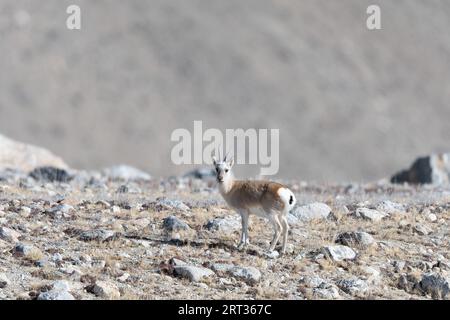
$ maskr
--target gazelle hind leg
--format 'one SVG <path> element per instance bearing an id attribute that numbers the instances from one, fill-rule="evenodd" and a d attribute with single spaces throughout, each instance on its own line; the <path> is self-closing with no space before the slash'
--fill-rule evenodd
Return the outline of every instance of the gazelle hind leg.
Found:
<path id="1" fill-rule="evenodd" d="M 276 244 L 277 244 L 282 230 L 282 226 L 277 215 L 276 214 L 272 214 L 268 216 L 271 218 L 269 218 L 272 223 L 274 230 L 274 235 L 271 243 L 269 249 L 269 251 L 273 251 L 275 248 Z"/>
<path id="2" fill-rule="evenodd" d="M 283 255 L 284 253 L 285 255 L 287 241 L 288 235 L 289 227 L 286 215 L 284 215 L 284 214 L 280 216 L 280 221 L 283 229 L 282 232 L 282 248 L 280 253 Z"/>

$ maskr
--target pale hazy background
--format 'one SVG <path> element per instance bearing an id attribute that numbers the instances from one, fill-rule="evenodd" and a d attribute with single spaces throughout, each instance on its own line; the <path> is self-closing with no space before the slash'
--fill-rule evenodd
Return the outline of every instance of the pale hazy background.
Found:
<path id="1" fill-rule="evenodd" d="M 280 177 L 325 181 L 368 180 L 382 178 L 410 164 L 416 156 L 450 149 L 450 0 L 399 0 L 379 1 L 349 0 L 161 0 L 155 1 L 133 0 L 123 1 L 1 0 L 0 5 L 0 132 L 12 138 L 46 147 L 62 157 L 74 168 L 100 168 L 111 164 L 126 163 L 144 169 L 154 176 L 165 176 L 184 172 L 189 168 L 173 166 L 170 161 L 170 134 L 176 128 L 193 129 L 193 120 L 203 120 L 204 128 L 280 128 Z M 370 31 L 365 28 L 366 9 L 369 4 L 379 4 L 382 10 L 382 31 Z M 66 30 L 66 7 L 70 4 L 80 5 L 82 12 L 82 31 Z"/>

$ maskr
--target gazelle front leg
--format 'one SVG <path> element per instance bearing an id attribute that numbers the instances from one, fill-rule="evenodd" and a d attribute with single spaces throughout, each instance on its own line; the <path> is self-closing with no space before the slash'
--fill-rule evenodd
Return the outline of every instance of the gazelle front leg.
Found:
<path id="1" fill-rule="evenodd" d="M 249 214 L 247 211 L 243 210 L 240 211 L 241 219 L 242 229 L 240 241 L 238 245 L 238 249 L 240 249 L 244 248 L 249 244 L 248 229 L 248 224 Z"/>

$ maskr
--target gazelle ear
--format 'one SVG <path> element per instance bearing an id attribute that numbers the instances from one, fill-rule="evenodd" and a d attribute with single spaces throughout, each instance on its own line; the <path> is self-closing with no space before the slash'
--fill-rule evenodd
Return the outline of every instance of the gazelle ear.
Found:
<path id="1" fill-rule="evenodd" d="M 234 159 L 232 156 L 228 161 L 228 163 L 230 167 L 231 168 L 234 164 Z"/>
<path id="2" fill-rule="evenodd" d="M 217 162 L 217 160 L 215 156 L 212 156 L 213 165 L 216 166 Z"/>

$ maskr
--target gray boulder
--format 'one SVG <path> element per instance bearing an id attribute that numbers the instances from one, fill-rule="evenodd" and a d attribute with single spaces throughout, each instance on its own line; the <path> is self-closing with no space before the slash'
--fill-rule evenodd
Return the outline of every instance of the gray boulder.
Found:
<path id="1" fill-rule="evenodd" d="M 9 285 L 10 282 L 8 277 L 4 273 L 0 273 L 0 289 L 4 288 Z"/>
<path id="2" fill-rule="evenodd" d="M 331 212 L 331 208 L 327 205 L 323 203 L 312 203 L 310 204 L 296 207 L 289 213 L 299 221 L 308 221 L 316 219 L 325 219 L 329 216 Z M 293 219 L 289 219 L 292 221 Z"/>
<path id="3" fill-rule="evenodd" d="M 216 175 L 215 171 L 211 168 L 206 167 L 204 168 L 198 168 L 188 172 L 187 173 L 183 175 L 183 177 L 188 178 L 192 178 L 205 180 L 206 179 L 211 179 L 209 180 L 215 179 Z"/>
<path id="4" fill-rule="evenodd" d="M 0 136 L 0 170 L 8 168 L 20 169 L 25 172 L 28 172 L 38 167 L 49 166 L 64 169 L 68 168 L 67 164 L 60 158 L 49 151 L 39 147 L 18 142 L 1 135 Z"/>
<path id="5" fill-rule="evenodd" d="M 51 290 L 43 292 L 40 293 L 37 298 L 39 300 L 75 300 L 74 296 L 69 292 L 70 288 L 70 286 L 67 281 L 62 280 L 54 282 Z"/>
<path id="6" fill-rule="evenodd" d="M 326 246 L 322 248 L 322 253 L 326 256 L 330 258 L 335 261 L 351 260 L 355 259 L 357 255 L 355 251 L 349 247 L 341 245 L 332 245 L 330 246 Z"/>
<path id="7" fill-rule="evenodd" d="M 239 216 L 228 216 L 224 217 L 221 217 L 210 220 L 209 220 L 205 226 L 206 229 L 212 231 L 217 231 L 222 232 L 228 234 L 230 234 L 241 229 L 241 225 L 240 218 L 237 217 Z"/>
<path id="8" fill-rule="evenodd" d="M 445 278 L 441 275 L 433 273 L 428 273 L 423 275 L 421 280 L 419 284 L 420 288 L 426 293 L 431 295 L 433 299 L 446 299 L 450 297 L 450 279 Z"/>
<path id="9" fill-rule="evenodd" d="M 365 294 L 369 291 L 369 286 L 366 281 L 363 280 L 355 277 L 348 279 L 342 279 L 337 281 L 336 284 L 341 290 L 353 296 L 361 296 Z"/>
<path id="10" fill-rule="evenodd" d="M 40 182 L 60 182 L 65 183 L 71 181 L 74 177 L 70 174 L 64 169 L 59 168 L 50 166 L 42 166 L 44 167 L 39 167 L 32 170 L 29 174 L 32 178 Z"/>
<path id="11" fill-rule="evenodd" d="M 434 154 L 416 159 L 409 169 L 398 172 L 391 177 L 391 183 L 399 183 L 422 184 L 448 184 L 450 181 L 450 153 L 441 153 L 437 154 Z"/>
<path id="12" fill-rule="evenodd" d="M 104 242 L 113 240 L 117 238 L 118 234 L 115 232 L 111 230 L 97 229 L 93 230 L 90 230 L 82 232 L 79 236 L 79 239 L 83 241 L 97 241 Z"/>
<path id="13" fill-rule="evenodd" d="M 362 218 L 366 220 L 369 220 L 373 222 L 379 222 L 383 219 L 389 216 L 388 214 L 377 210 L 365 208 L 358 208 L 355 213 L 356 216 Z"/>
<path id="14" fill-rule="evenodd" d="M 221 273 L 226 273 L 236 278 L 248 283 L 252 285 L 260 281 L 261 277 L 261 272 L 257 269 L 253 267 L 246 267 L 236 266 L 232 264 L 215 263 L 210 267 L 215 271 Z"/>
<path id="15" fill-rule="evenodd" d="M 0 227 L 0 239 L 2 239 L 9 242 L 17 242 L 19 237 L 22 235 L 18 232 L 12 229 L 5 227 Z"/>
<path id="16" fill-rule="evenodd" d="M 373 244 L 375 242 L 374 241 L 373 237 L 369 234 L 365 232 L 344 232 L 339 234 L 336 238 L 335 242 L 346 246 L 362 248 L 366 248 Z"/>
<path id="17" fill-rule="evenodd" d="M 187 205 L 182 202 L 182 201 L 174 199 L 169 199 L 165 197 L 160 197 L 155 200 L 155 201 L 150 203 L 148 206 L 154 208 L 159 211 L 166 210 L 178 210 L 184 212 L 189 211 L 190 209 Z"/>
<path id="18" fill-rule="evenodd" d="M 136 181 L 142 180 L 143 181 L 147 181 L 151 180 L 151 176 L 147 173 L 136 168 L 126 165 L 119 165 L 106 168 L 101 172 L 111 180 Z"/>
<path id="19" fill-rule="evenodd" d="M 92 293 L 101 298 L 111 300 L 115 299 L 119 299 L 121 294 L 119 290 L 115 284 L 110 282 L 104 281 L 96 281 L 91 290 Z"/>
<path id="20" fill-rule="evenodd" d="M 178 276 L 184 277 L 188 279 L 193 282 L 199 282 L 203 280 L 207 277 L 214 275 L 214 273 L 212 270 L 202 267 L 184 264 L 180 264 L 182 265 L 175 265 L 174 268 L 174 274 Z"/>
<path id="21" fill-rule="evenodd" d="M 190 229 L 188 224 L 185 222 L 174 216 L 169 216 L 163 220 L 163 228 L 168 231 L 173 231 L 186 230 Z"/>

